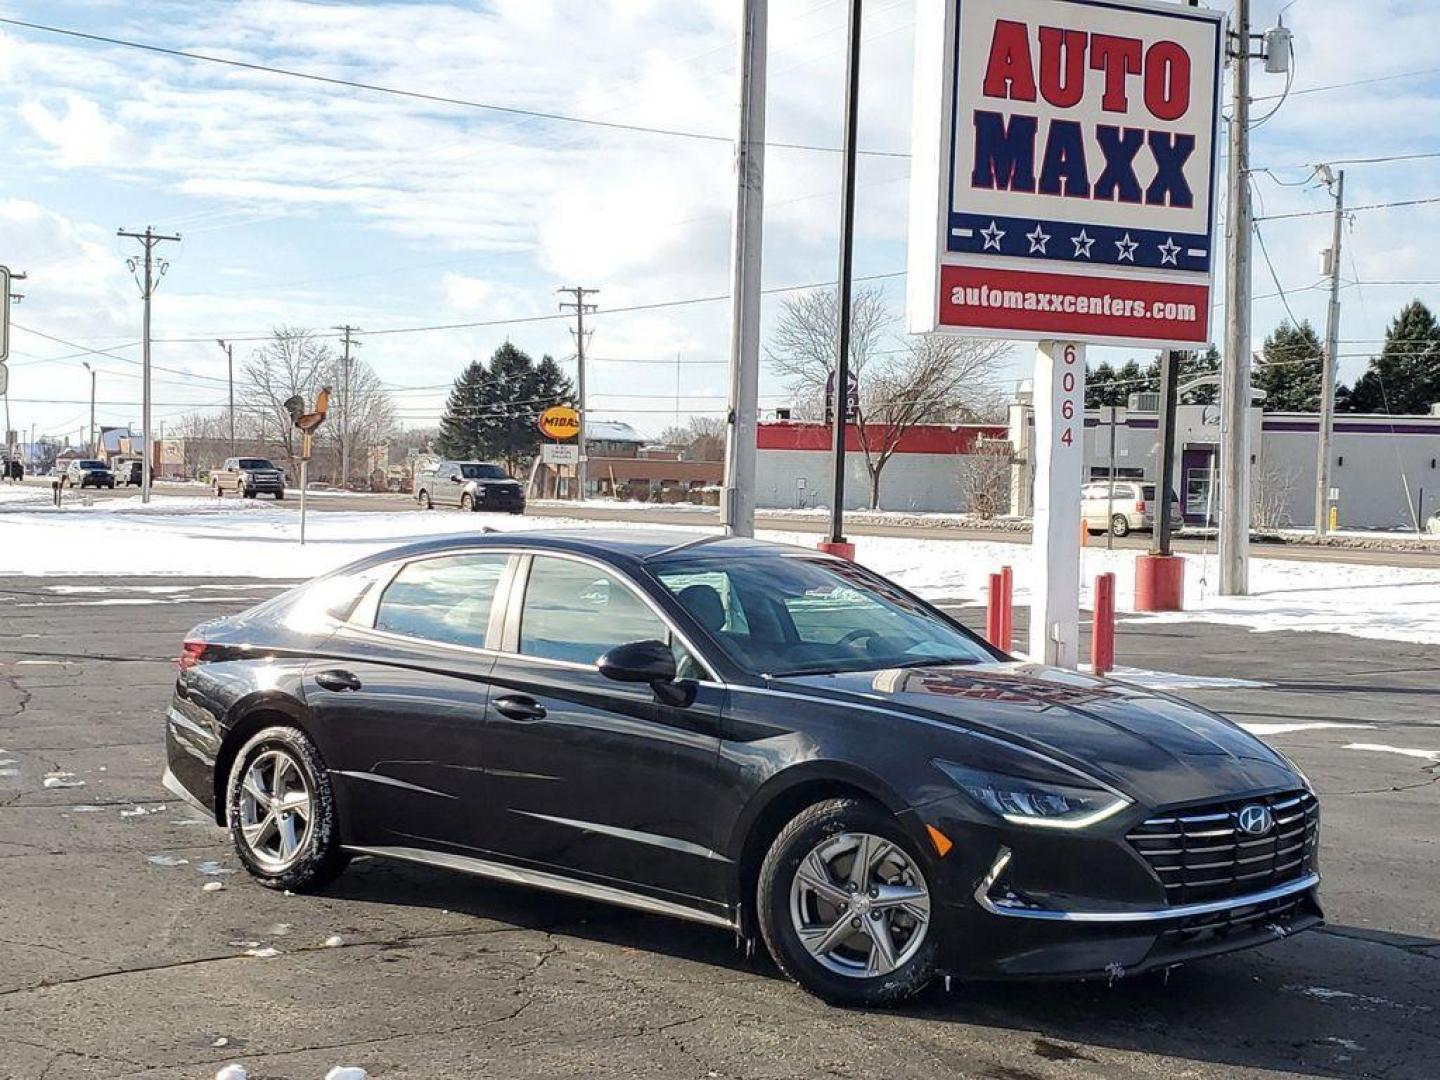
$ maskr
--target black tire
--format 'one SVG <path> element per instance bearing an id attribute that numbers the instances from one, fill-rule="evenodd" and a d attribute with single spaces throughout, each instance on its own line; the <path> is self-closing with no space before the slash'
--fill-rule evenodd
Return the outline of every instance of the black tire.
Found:
<path id="1" fill-rule="evenodd" d="M 283 501 L 285 497 L 285 494 L 283 490 L 274 493 L 275 501 Z"/>
<path id="2" fill-rule="evenodd" d="M 349 862 L 349 855 L 340 848 L 336 806 L 328 773 L 318 751 L 304 733 L 293 727 L 278 725 L 263 729 L 251 738 L 235 757 L 227 783 L 227 821 L 233 845 L 241 862 L 255 879 L 266 888 L 299 892 L 321 888 L 340 874 Z M 289 757 L 300 770 L 313 797 L 313 817 L 300 844 L 300 850 L 291 862 L 278 871 L 262 865 L 251 852 L 242 834 L 241 797 L 243 778 L 256 758 L 270 751 L 279 751 Z"/>
<path id="3" fill-rule="evenodd" d="M 459 508 L 463 511 L 468 512 L 474 512 L 476 509 L 472 496 L 468 493 L 463 493 L 461 499 Z"/>
<path id="4" fill-rule="evenodd" d="M 214 494 L 217 499 L 223 498 L 223 494 L 224 494 L 222 486 L 217 482 L 214 486 Z"/>
<path id="5" fill-rule="evenodd" d="M 1117 514 L 1112 517 L 1110 525 L 1110 530 L 1113 535 L 1117 537 L 1123 537 L 1128 535 L 1131 530 L 1127 517 L 1122 514 Z"/>
<path id="6" fill-rule="evenodd" d="M 252 490 L 245 490 L 243 493 L 244 497 L 248 499 L 254 499 L 257 493 Z"/>
<path id="7" fill-rule="evenodd" d="M 433 510 L 434 506 L 433 501 L 429 492 L 423 489 L 420 493 L 420 499 L 423 509 L 427 510 Z"/>
<path id="8" fill-rule="evenodd" d="M 814 804 L 799 813 L 777 836 L 762 863 L 755 901 L 761 935 L 779 970 L 803 989 L 829 1003 L 842 1006 L 881 1007 L 895 1005 L 921 992 L 934 978 L 939 947 L 937 920 L 933 917 L 917 953 L 888 975 L 865 978 L 834 973 L 811 956 L 799 939 L 790 914 L 791 885 L 801 863 L 817 844 L 838 833 L 857 832 L 880 836 L 898 846 L 917 868 L 926 864 L 910 839 L 897 824 L 894 815 L 872 802 L 851 798 L 838 798 Z"/>

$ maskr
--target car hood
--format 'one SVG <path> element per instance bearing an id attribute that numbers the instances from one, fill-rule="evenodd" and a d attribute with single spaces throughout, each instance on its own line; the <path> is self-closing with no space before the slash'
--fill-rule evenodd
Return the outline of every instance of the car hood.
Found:
<path id="1" fill-rule="evenodd" d="M 793 690 L 803 687 L 819 696 L 846 698 L 871 706 L 882 704 L 924 720 L 996 737 L 1061 760 L 1152 806 L 1235 797 L 1257 792 L 1301 787 L 1304 781 L 1283 757 L 1230 721 L 1179 699 L 1130 685 L 1040 665 L 1009 663 L 897 669 L 779 679 L 775 684 Z M 963 743 L 957 742 L 956 756 L 965 754 Z"/>

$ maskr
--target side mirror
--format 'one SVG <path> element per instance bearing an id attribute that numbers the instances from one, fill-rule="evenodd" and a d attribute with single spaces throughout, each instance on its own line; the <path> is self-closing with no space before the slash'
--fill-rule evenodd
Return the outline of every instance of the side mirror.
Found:
<path id="1" fill-rule="evenodd" d="M 657 640 L 645 640 L 623 644 L 611 649 L 598 659 L 597 666 L 603 675 L 615 681 L 644 683 L 673 682 L 676 676 L 676 667 L 673 653 L 669 646 Z"/>

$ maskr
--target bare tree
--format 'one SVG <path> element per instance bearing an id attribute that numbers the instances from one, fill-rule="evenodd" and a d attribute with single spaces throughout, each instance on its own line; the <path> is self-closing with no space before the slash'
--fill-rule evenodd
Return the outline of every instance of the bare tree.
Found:
<path id="1" fill-rule="evenodd" d="M 335 355 L 327 344 L 317 340 L 309 330 L 281 326 L 272 331 L 272 339 L 256 351 L 243 367 L 244 378 L 254 399 L 251 414 L 251 422 L 259 439 L 268 446 L 277 448 L 290 466 L 294 466 L 300 457 L 300 436 L 284 403 L 298 394 L 309 404 L 320 387 L 328 384 L 334 370 Z"/>
<path id="2" fill-rule="evenodd" d="M 960 470 L 960 484 L 968 512 L 987 520 L 1006 512 L 1009 507 L 1011 472 L 1014 455 L 1012 447 L 1008 440 L 988 439 L 976 443 L 969 454 L 962 456 Z"/>
<path id="3" fill-rule="evenodd" d="M 344 459 L 345 442 L 349 442 L 351 476 L 360 471 L 368 475 L 370 470 L 364 456 L 371 450 L 387 442 L 393 434 L 396 424 L 393 400 L 370 365 L 362 360 L 351 358 L 348 380 L 342 370 L 343 360 L 337 360 L 328 382 L 335 390 L 332 412 L 328 434 L 337 461 L 337 477 L 341 487 L 347 486 L 351 477 L 338 477 L 338 463 Z"/>
<path id="4" fill-rule="evenodd" d="M 659 441 L 666 446 L 678 450 L 684 460 L 711 462 L 724 460 L 726 425 L 724 418 L 709 416 L 692 416 L 685 425 L 668 427 L 661 435 Z"/>
<path id="5" fill-rule="evenodd" d="M 878 289 L 859 290 L 852 300 L 850 367 L 860 391 L 854 427 L 870 481 L 869 508 L 879 508 L 881 474 L 906 432 L 919 423 L 962 422 L 994 410 L 996 393 L 987 380 L 1010 347 L 1001 342 L 941 335 L 904 335 L 896 331 L 896 322 Z M 838 293 L 815 291 L 786 301 L 767 354 L 773 369 L 786 379 L 802 416 L 823 416 L 826 386 L 834 365 Z"/>
<path id="6" fill-rule="evenodd" d="M 1254 529 L 1275 530 L 1286 527 L 1292 523 L 1289 511 L 1289 506 L 1298 478 L 1298 472 L 1272 461 L 1259 464 L 1253 471 L 1251 485 L 1251 515 Z"/>

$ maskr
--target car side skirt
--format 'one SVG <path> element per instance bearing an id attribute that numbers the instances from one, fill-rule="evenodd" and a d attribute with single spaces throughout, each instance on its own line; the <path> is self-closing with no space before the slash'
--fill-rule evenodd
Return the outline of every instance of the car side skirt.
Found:
<path id="1" fill-rule="evenodd" d="M 612 886 L 593 883 L 556 874 L 458 854 L 404 846 L 369 846 L 345 845 L 347 851 L 450 869 L 493 880 L 532 887 L 735 931 L 736 925 L 733 919 L 677 903 L 648 896 Z"/>

